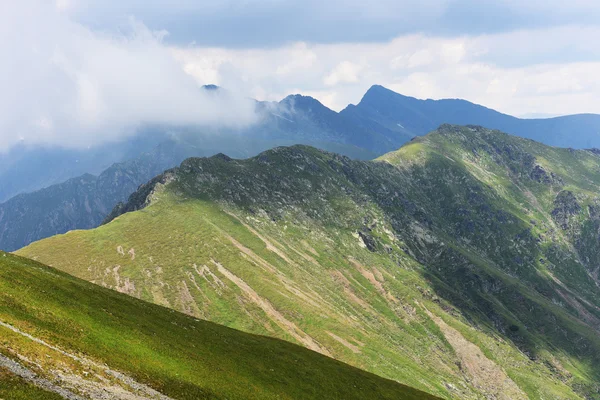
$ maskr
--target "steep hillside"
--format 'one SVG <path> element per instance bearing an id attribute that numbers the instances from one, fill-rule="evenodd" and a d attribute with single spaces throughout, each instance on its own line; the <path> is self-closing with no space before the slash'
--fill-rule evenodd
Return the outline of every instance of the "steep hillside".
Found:
<path id="1" fill-rule="evenodd" d="M 18 252 L 99 284 L 194 315 L 246 331 L 286 339 L 378 374 L 446 398 L 505 398 L 600 399 L 600 310 L 598 232 L 600 225 L 600 157 L 593 152 L 559 149 L 482 128 L 445 126 L 374 162 L 357 161 L 304 146 L 274 149 L 247 160 L 233 160 L 226 156 L 188 160 L 145 185 L 113 213 L 114 220 L 92 231 L 76 231 L 37 242 Z"/>
<path id="2" fill-rule="evenodd" d="M 132 400 L 155 399 L 325 399 L 434 399 L 429 395 L 381 378 L 284 341 L 252 335 L 200 320 L 96 286 L 30 260 L 0 252 L 0 397 L 8 399 L 123 399 Z"/>
<path id="3" fill-rule="evenodd" d="M 118 202 L 124 201 L 142 184 L 167 169 L 176 166 L 188 157 L 209 156 L 223 151 L 233 156 L 243 158 L 255 155 L 274 146 L 289 145 L 305 141 L 323 148 L 355 156 L 369 156 L 376 154 L 354 146 L 324 141 L 319 143 L 316 138 L 278 139 L 274 136 L 257 139 L 258 134 L 250 134 L 246 136 L 223 132 L 211 132 L 203 135 L 192 130 L 180 133 L 149 151 L 134 159 L 113 165 L 97 176 L 86 174 L 37 191 L 16 196 L 5 202 L 0 204 L 0 250 L 13 251 L 37 240 L 75 229 L 87 229 L 97 227 Z"/>
<path id="4" fill-rule="evenodd" d="M 461 99 L 421 100 L 396 93 L 379 85 L 371 86 L 358 105 L 350 105 L 339 113 L 357 125 L 379 132 L 390 131 L 400 135 L 411 137 L 425 135 L 442 124 L 479 125 L 538 141 L 553 146 L 580 148 L 600 147 L 600 115 L 588 114 L 572 115 L 554 118 L 540 119 L 520 119 Z"/>

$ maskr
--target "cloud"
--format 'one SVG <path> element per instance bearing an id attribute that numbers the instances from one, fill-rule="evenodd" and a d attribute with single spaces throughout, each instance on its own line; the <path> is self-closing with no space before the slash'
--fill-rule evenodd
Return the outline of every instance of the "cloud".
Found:
<path id="1" fill-rule="evenodd" d="M 381 84 L 403 94 L 423 98 L 462 98 L 515 115 L 539 113 L 554 115 L 587 112 L 600 113 L 600 85 L 597 81 L 597 71 L 600 66 L 600 43 L 582 39 L 600 36 L 600 28 L 568 27 L 522 30 L 505 33 L 449 37 L 420 34 L 403 35 L 389 41 L 378 43 L 347 43 L 325 44 L 298 43 L 269 49 L 239 49 L 174 47 L 173 51 L 189 72 L 201 81 L 203 75 L 217 76 L 221 86 L 234 87 L 260 100 L 277 100 L 291 93 L 313 95 L 324 104 L 339 111 L 349 103 L 356 103 L 372 84 Z M 564 53 L 564 49 L 575 49 L 564 60 L 557 56 Z M 203 72 L 202 64 L 209 67 Z M 277 74 L 285 69 L 286 75 Z M 291 64 L 300 67 L 289 68 Z"/>
<path id="2" fill-rule="evenodd" d="M 185 45 L 194 42 L 204 47 L 209 46 L 244 48 L 273 47 L 299 42 L 322 43 L 320 44 L 387 41 L 402 35 L 417 33 L 446 37 L 549 28 L 573 24 L 598 27 L 600 23 L 600 3 L 590 0 L 476 0 L 372 0 L 367 2 L 356 0 L 219 0 L 118 0 L 59 0 L 69 3 L 68 11 L 74 18 L 95 28 L 110 29 L 130 15 L 135 15 L 153 29 L 167 29 L 171 34 L 168 39 L 170 44 Z"/>
<path id="3" fill-rule="evenodd" d="M 340 83 L 355 83 L 359 81 L 359 74 L 363 68 L 363 66 L 353 63 L 349 61 L 342 61 L 333 69 L 331 73 L 324 78 L 324 84 L 328 86 L 334 86 Z"/>
<path id="4" fill-rule="evenodd" d="M 514 0 L 441 0 L 360 2 L 333 0 L 329 2 L 276 0 L 225 0 L 221 2 L 148 0 L 107 1 L 75 0 L 11 2 L 0 16 L 0 48 L 5 60 L 0 66 L 0 150 L 22 139 L 29 143 L 81 146 L 122 138 L 141 123 L 242 125 L 254 122 L 253 103 L 244 97 L 277 101 L 291 93 L 310 94 L 337 111 L 358 100 L 372 84 L 381 84 L 406 95 L 422 98 L 464 98 L 514 115 L 600 112 L 600 88 L 596 78 L 600 62 L 600 43 L 589 39 L 600 36 L 595 17 L 600 15 L 594 1 L 574 0 L 566 4 L 557 0 L 518 2 Z M 231 93 L 205 93 L 198 86 L 213 82 L 229 89 Z M 485 22 L 488 13 L 501 21 L 480 30 L 468 27 Z M 178 30 L 185 30 L 195 45 L 176 36 Z"/>
<path id="5" fill-rule="evenodd" d="M 130 18 L 120 34 L 99 33 L 73 21 L 61 11 L 72 6 L 69 1 L 61 0 L 55 4 L 39 1 L 12 2 L 4 7 L 0 19 L 0 51 L 4 58 L 0 66 L 0 86 L 3 92 L 0 98 L 0 148 L 5 149 L 20 141 L 27 143 L 79 147 L 118 139 L 133 132 L 136 126 L 146 123 L 223 125 L 234 126 L 252 123 L 255 119 L 253 101 L 224 92 L 205 92 L 183 68 L 163 42 L 166 31 L 153 32 L 136 19 Z"/>

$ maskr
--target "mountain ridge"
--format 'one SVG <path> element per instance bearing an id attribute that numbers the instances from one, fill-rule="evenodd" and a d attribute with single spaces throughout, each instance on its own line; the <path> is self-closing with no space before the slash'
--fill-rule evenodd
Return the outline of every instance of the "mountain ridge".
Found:
<path id="1" fill-rule="evenodd" d="M 523 119 L 462 99 L 419 99 L 397 93 L 380 85 L 373 85 L 365 94 L 357 105 L 350 105 L 339 113 L 355 120 L 367 120 L 392 130 L 415 136 L 421 136 L 435 129 L 445 123 L 461 125 L 479 125 L 491 129 L 497 129 L 518 136 L 528 138 L 550 145 L 561 147 L 588 148 L 597 147 L 600 143 L 600 115 L 588 113 L 568 115 L 549 118 Z M 394 128 L 398 123 L 403 126 L 398 129 Z"/>
<path id="2" fill-rule="evenodd" d="M 600 156 L 589 151 L 560 149 L 479 127 L 443 125 L 436 131 L 372 162 L 358 161 L 305 146 L 280 147 L 246 160 L 218 157 L 189 159 L 131 200 L 128 206 L 133 210 L 92 231 L 75 231 L 34 243 L 18 252 L 99 284 L 246 331 L 278 337 L 310 347 L 313 340 L 334 357 L 447 399 L 489 396 L 516 398 L 597 398 L 600 303 L 596 274 L 600 259 L 595 233 L 599 227 Z"/>
<path id="3" fill-rule="evenodd" d="M 519 119 L 464 100 L 421 100 L 396 93 L 379 85 L 373 85 L 357 105 L 350 105 L 338 114 L 310 96 L 290 95 L 278 102 L 257 102 L 256 106 L 260 119 L 255 125 L 238 130 L 210 128 L 180 128 L 179 133 L 171 133 L 168 139 L 149 152 L 156 153 L 169 146 L 175 149 L 172 154 L 163 153 L 165 160 L 159 165 L 163 170 L 177 165 L 187 156 L 200 156 L 223 152 L 235 157 L 249 157 L 269 148 L 280 145 L 305 144 L 360 159 L 369 159 L 396 149 L 413 138 L 434 130 L 444 123 L 476 124 L 498 129 L 559 147 L 600 147 L 600 116 L 588 114 L 533 120 Z M 23 209 L 32 210 L 43 195 L 38 193 L 0 204 L 0 249 L 14 250 L 51 234 L 62 233 L 72 229 L 90 228 L 99 225 L 115 205 L 123 201 L 138 187 L 160 171 L 152 160 L 147 160 L 139 168 L 150 172 L 139 176 L 122 189 L 121 193 L 110 198 L 91 193 L 89 202 L 103 205 L 93 212 L 100 214 L 91 218 L 86 207 L 79 207 L 73 217 L 71 207 L 87 201 L 76 192 L 86 190 L 78 188 L 64 194 L 63 205 L 43 211 L 50 216 L 37 215 L 39 225 L 34 234 L 21 228 L 29 223 Z M 157 127 L 153 140 L 162 137 Z M 186 141 L 190 149 L 184 149 Z M 50 196 L 46 201 L 54 203 Z M 145 159 L 143 155 L 135 160 Z"/>

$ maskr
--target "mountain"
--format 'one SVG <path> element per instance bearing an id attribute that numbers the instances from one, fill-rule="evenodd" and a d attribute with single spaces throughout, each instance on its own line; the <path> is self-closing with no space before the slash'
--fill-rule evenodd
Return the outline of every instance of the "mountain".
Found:
<path id="1" fill-rule="evenodd" d="M 292 127 L 306 126 L 307 118 L 303 118 L 304 125 L 295 122 L 275 129 L 277 117 L 273 117 L 271 121 L 264 122 L 253 132 L 197 132 L 194 128 L 182 129 L 152 149 L 131 160 L 114 164 L 96 176 L 85 174 L 51 186 L 29 193 L 20 194 L 0 204 L 0 250 L 13 251 L 34 241 L 74 229 L 88 229 L 98 226 L 117 203 L 123 201 L 141 185 L 165 170 L 177 165 L 187 158 L 194 156 L 208 156 L 224 151 L 235 157 L 250 157 L 275 146 L 306 142 L 333 151 L 337 151 L 358 157 L 365 156 L 370 157 L 376 154 L 355 146 L 335 142 L 336 138 L 321 137 L 322 141 L 318 141 L 318 136 L 302 136 L 300 131 L 293 131 Z M 293 118 L 301 118 L 302 112 L 295 112 Z M 286 132 L 291 132 L 289 138 L 285 139 Z M 314 128 L 311 132 L 325 132 Z M 297 139 L 292 138 L 297 134 Z"/>
<path id="2" fill-rule="evenodd" d="M 379 131 L 361 125 L 328 108 L 312 97 L 299 95 L 290 95 L 278 103 L 259 103 L 259 107 L 264 116 L 263 122 L 249 128 L 256 137 L 275 139 L 284 137 L 295 141 L 296 144 L 329 143 L 338 143 L 354 146 L 363 150 L 362 154 L 343 154 L 362 159 L 369 159 L 399 147 L 410 138 L 395 134 L 390 135 L 385 131 Z M 330 150 L 322 146 L 318 146 L 326 150 Z"/>
<path id="3" fill-rule="evenodd" d="M 520 119 L 461 99 L 421 100 L 411 97 L 404 96 L 378 85 L 371 86 L 358 105 L 350 105 L 339 113 L 357 125 L 379 132 L 389 131 L 408 137 L 425 135 L 445 123 L 463 125 L 479 125 L 538 141 L 553 146 L 579 148 L 587 148 L 600 147 L 600 115 L 592 114 L 584 114 L 542 119 Z"/>
<path id="4" fill-rule="evenodd" d="M 155 147 L 172 140 L 173 136 L 188 136 L 192 133 L 202 138 L 203 144 L 220 152 L 231 151 L 233 155 L 244 154 L 246 140 L 271 141 L 265 146 L 261 147 L 259 151 L 281 144 L 308 144 L 362 159 L 369 159 L 398 147 L 402 142 L 382 137 L 378 134 L 352 125 L 337 113 L 329 109 L 313 98 L 297 95 L 288 97 L 280 102 L 256 102 L 257 123 L 251 125 L 231 128 L 205 126 L 145 125 L 139 128 L 137 133 L 128 138 L 83 149 L 68 149 L 57 147 L 20 145 L 0 154 L 0 203 L 22 193 L 27 193 L 86 174 L 98 175 L 115 163 L 120 163 L 134 159 L 145 153 L 154 151 Z M 223 90 L 213 85 L 206 85 L 203 90 L 214 92 Z M 223 142 L 223 137 L 230 139 Z"/>
<path id="5" fill-rule="evenodd" d="M 245 333 L 194 318 L 102 288 L 27 259 L 0 252 L 0 396 L 7 399 L 162 399 L 379 399 L 433 399 L 432 396 L 354 368 L 317 353 L 283 341 Z"/>
<path id="6" fill-rule="evenodd" d="M 136 154 L 134 158 L 114 164 L 96 176 L 87 173 L 33 192 L 18 195 L 0 204 L 0 249 L 12 251 L 37 240 L 74 229 L 96 228 L 117 203 L 125 200 L 140 185 L 166 169 L 176 166 L 187 157 L 212 155 L 223 151 L 233 157 L 249 157 L 276 146 L 299 144 L 307 144 L 361 159 L 372 158 L 390 148 L 398 148 L 402 142 L 392 142 L 352 125 L 337 113 L 328 109 L 315 99 L 303 96 L 290 96 L 279 103 L 257 103 L 257 112 L 262 116 L 256 124 L 239 130 L 192 127 L 180 127 L 172 133 L 167 126 L 148 128 L 129 142 L 123 150 L 116 144 L 116 151 L 108 149 L 92 149 L 87 153 L 55 149 L 23 151 L 4 171 L 0 171 L 0 197 L 40 186 L 64 176 L 72 176 L 66 171 L 81 172 L 87 169 L 96 170 L 96 163 L 108 161 L 101 156 L 110 154 L 111 160 L 121 160 L 125 154 Z M 141 153 L 136 153 L 132 148 L 137 142 Z M 143 153 L 151 142 L 159 143 Z M 219 90 L 216 86 L 205 90 Z"/>
<path id="7" fill-rule="evenodd" d="M 446 125 L 374 161 L 359 161 L 304 146 L 280 147 L 243 161 L 220 155 L 209 158 L 192 158 L 145 184 L 100 227 L 89 231 L 74 231 L 34 243 L 16 253 L 41 261 L 89 281 L 192 315 L 248 332 L 285 339 L 369 371 L 444 398 L 505 398 L 600 399 L 600 310 L 598 233 L 600 226 L 600 155 L 593 151 L 553 148 L 533 141 L 482 128 Z"/>
<path id="8" fill-rule="evenodd" d="M 69 149 L 58 147 L 36 146 L 27 146 L 23 144 L 14 147 L 5 152 L 0 152 L 0 202 L 3 202 L 21 193 L 30 192 L 56 184 L 61 183 L 71 178 L 87 174 L 97 175 L 115 163 L 119 163 L 135 158 L 144 153 L 150 151 L 168 138 L 167 130 L 146 127 L 142 133 L 132 138 L 83 149 Z"/>
<path id="9" fill-rule="evenodd" d="M 257 122 L 249 126 L 236 128 L 154 126 L 145 128 L 135 137 L 115 147 L 117 151 L 97 149 L 90 150 L 80 163 L 73 161 L 74 155 L 56 150 L 48 152 L 41 151 L 34 158 L 26 150 L 12 167 L 4 170 L 0 160 L 0 198 L 19 191 L 31 189 L 68 175 L 78 177 L 68 182 L 15 198 L 0 205 L 0 249 L 11 251 L 43 238 L 74 229 L 94 228 L 118 202 L 122 201 L 140 185 L 164 170 L 175 166 L 188 156 L 206 156 L 224 152 L 232 157 L 250 157 L 275 146 L 304 144 L 364 160 L 395 150 L 413 137 L 426 134 L 444 123 L 475 124 L 498 129 L 555 146 L 572 147 L 600 147 L 600 115 L 578 115 L 546 119 L 518 119 L 463 100 L 419 100 L 401 95 L 376 85 L 369 90 L 358 105 L 351 105 L 338 114 L 311 97 L 292 94 L 279 102 L 256 102 Z M 123 161 L 100 173 L 97 180 L 88 174 L 77 176 L 81 171 L 97 168 L 101 159 L 106 164 L 106 154 Z M 212 92 L 224 91 L 213 84 L 203 88 Z M 105 190 L 106 184 L 119 185 L 117 190 Z M 114 173 L 128 178 L 124 181 L 114 177 Z M 155 162 L 153 154 L 160 154 L 159 160 Z"/>
<path id="10" fill-rule="evenodd" d="M 168 139 L 174 133 L 181 131 L 193 131 L 200 135 L 216 134 L 235 138 L 241 136 L 258 140 L 273 140 L 275 144 L 282 141 L 288 144 L 306 144 L 360 159 L 370 159 L 396 149 L 413 137 L 426 134 L 445 123 L 464 125 L 473 124 L 500 130 L 555 146 L 579 148 L 600 147 L 600 115 L 585 114 L 543 119 L 519 119 L 460 99 L 434 100 L 421 100 L 401 95 L 378 85 L 373 85 L 358 105 L 350 105 L 339 113 L 332 111 L 315 99 L 307 96 L 291 95 L 279 102 L 256 102 L 257 123 L 247 127 L 231 128 L 165 126 L 144 126 L 130 138 L 82 150 L 69 150 L 53 147 L 35 147 L 20 145 L 0 155 L 0 203 L 20 193 L 34 191 L 87 173 L 97 175 L 114 163 L 119 163 L 136 158 Z M 225 90 L 214 85 L 205 85 L 202 89 L 219 94 Z M 217 152 L 225 152 L 226 148 L 217 148 Z M 234 150 L 244 150 L 240 146 Z"/>

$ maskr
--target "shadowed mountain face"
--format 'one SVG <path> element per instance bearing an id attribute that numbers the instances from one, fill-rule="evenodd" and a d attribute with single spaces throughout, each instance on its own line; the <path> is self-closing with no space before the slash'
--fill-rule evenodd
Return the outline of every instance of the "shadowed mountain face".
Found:
<path id="1" fill-rule="evenodd" d="M 90 231 L 76 231 L 37 242 L 17 252 L 96 283 L 197 316 L 250 332 L 286 339 L 378 374 L 446 398 L 507 398 L 598 399 L 600 375 L 600 309 L 598 232 L 600 228 L 600 157 L 593 151 L 560 149 L 483 128 L 446 125 L 372 162 L 357 161 L 304 146 L 278 148 L 244 161 L 222 156 L 189 159 L 141 187 L 128 202 L 115 209 L 105 225 Z"/>
<path id="2" fill-rule="evenodd" d="M 381 86 L 375 85 L 369 89 L 358 105 L 350 105 L 339 113 L 359 125 L 380 132 L 392 132 L 405 137 L 421 136 L 437 128 L 442 124 L 479 125 L 492 129 L 497 129 L 518 136 L 535 140 L 545 144 L 559 147 L 588 148 L 600 147 L 600 115 L 584 114 L 544 119 L 520 119 L 464 100 L 456 99 L 434 100 L 421 100 L 396 93 Z"/>
<path id="3" fill-rule="evenodd" d="M 12 400 L 105 399 L 165 400 L 180 399 L 384 399 L 427 400 L 435 397 L 357 369 L 301 347 L 279 340 L 248 334 L 194 318 L 102 288 L 27 259 L 0 252 L 0 396 Z"/>

